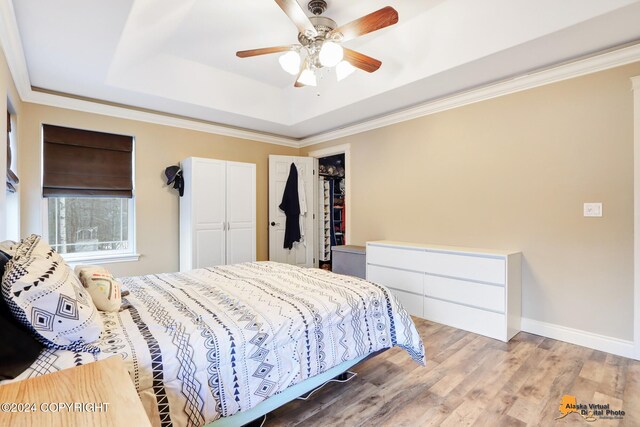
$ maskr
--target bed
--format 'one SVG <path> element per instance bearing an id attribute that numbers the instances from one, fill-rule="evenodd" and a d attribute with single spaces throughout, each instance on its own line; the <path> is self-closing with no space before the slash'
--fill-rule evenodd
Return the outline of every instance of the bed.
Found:
<path id="1" fill-rule="evenodd" d="M 410 317 L 387 288 L 356 278 L 334 274 L 320 269 L 309 269 L 270 262 L 255 262 L 173 273 L 122 278 L 123 288 L 131 293 L 123 300 L 129 308 L 115 313 L 101 313 L 104 331 L 98 343 L 99 353 L 46 349 L 17 380 L 44 374 L 117 355 L 125 360 L 140 398 L 154 426 L 218 426 L 241 425 L 306 392 L 376 352 L 395 346 L 405 349 L 417 363 L 425 364 L 424 346 Z"/>

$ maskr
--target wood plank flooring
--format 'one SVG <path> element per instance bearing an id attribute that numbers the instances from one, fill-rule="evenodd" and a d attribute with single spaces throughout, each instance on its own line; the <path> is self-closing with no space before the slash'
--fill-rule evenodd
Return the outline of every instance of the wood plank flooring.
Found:
<path id="1" fill-rule="evenodd" d="M 559 425 L 624 426 L 640 426 L 640 362 L 574 345 L 521 332 L 508 343 L 502 342 L 420 319 L 413 318 L 426 346 L 427 367 L 417 366 L 403 350 L 392 349 L 363 362 L 352 369 L 359 375 L 347 384 L 329 384 L 306 401 L 292 402 L 268 415 L 265 427 L 288 426 L 552 426 Z M 579 403 L 609 403 L 611 409 L 626 411 L 623 419 L 588 422 L 574 412 L 557 421 L 562 395 L 574 395 Z"/>

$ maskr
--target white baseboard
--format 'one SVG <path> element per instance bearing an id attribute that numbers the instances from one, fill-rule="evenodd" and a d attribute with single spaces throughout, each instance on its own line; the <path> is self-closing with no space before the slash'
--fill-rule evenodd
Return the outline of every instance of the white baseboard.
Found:
<path id="1" fill-rule="evenodd" d="M 521 320 L 521 331 L 586 347 L 629 358 L 638 358 L 634 353 L 634 345 L 633 341 L 624 340 L 608 336 L 601 335 L 581 330 L 535 320 L 523 317 Z"/>

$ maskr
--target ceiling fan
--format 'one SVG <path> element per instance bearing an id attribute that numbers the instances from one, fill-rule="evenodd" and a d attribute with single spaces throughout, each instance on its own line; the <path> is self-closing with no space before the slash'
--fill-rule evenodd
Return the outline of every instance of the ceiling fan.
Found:
<path id="1" fill-rule="evenodd" d="M 299 44 L 239 51 L 235 54 L 241 58 L 284 52 L 288 52 L 279 58 L 280 65 L 286 72 L 297 76 L 294 87 L 317 86 L 317 78 L 316 71 L 325 68 L 335 67 L 338 82 L 352 73 L 356 68 L 372 73 L 379 69 L 382 62 L 366 55 L 341 46 L 341 43 L 398 23 L 398 14 L 396 10 L 389 6 L 355 20 L 342 26 L 338 27 L 335 21 L 322 15 L 327 7 L 327 2 L 323 0 L 312 0 L 308 2 L 308 9 L 314 16 L 308 17 L 296 0 L 275 0 L 278 5 L 293 22 L 299 30 L 298 38 Z"/>

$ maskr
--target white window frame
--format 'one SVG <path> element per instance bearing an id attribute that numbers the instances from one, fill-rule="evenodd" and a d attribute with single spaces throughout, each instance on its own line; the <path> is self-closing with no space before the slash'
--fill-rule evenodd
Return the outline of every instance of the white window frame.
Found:
<path id="1" fill-rule="evenodd" d="M 132 161 L 132 171 L 133 195 L 129 199 L 128 230 L 129 250 L 94 251 L 77 253 L 68 253 L 60 254 L 64 260 L 73 266 L 81 264 L 104 264 L 120 262 L 134 262 L 139 260 L 140 255 L 137 251 L 137 240 L 135 198 L 135 181 L 136 171 L 135 167 L 136 151 L 136 141 L 134 136 L 133 140 Z M 49 242 L 48 208 L 49 208 L 48 198 L 43 197 L 41 210 L 42 234 L 45 241 Z M 43 161 L 41 161 L 40 188 L 42 188 L 43 172 Z M 43 144 L 41 141 L 41 159 L 43 159 Z M 42 126 L 41 127 L 41 136 L 40 140 L 43 141 Z"/>
<path id="2" fill-rule="evenodd" d="M 116 262 L 123 262 L 138 261 L 140 256 L 137 252 L 136 248 L 135 209 L 135 197 L 128 199 L 128 217 L 128 249 L 113 250 L 105 251 L 92 251 L 76 253 L 64 253 L 60 254 L 68 263 L 73 264 L 89 263 L 94 264 L 102 264 Z M 48 218 L 49 198 L 43 198 L 42 212 L 43 232 L 43 238 L 49 242 L 49 229 Z"/>

